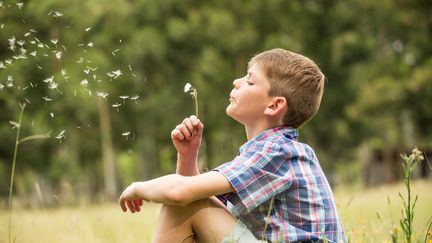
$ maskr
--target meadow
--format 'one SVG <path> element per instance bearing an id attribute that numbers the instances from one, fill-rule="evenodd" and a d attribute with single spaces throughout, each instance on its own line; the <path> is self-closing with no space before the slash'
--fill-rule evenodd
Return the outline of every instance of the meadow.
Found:
<path id="1" fill-rule="evenodd" d="M 52 209 L 13 209 L 12 221 L 13 225 L 12 231 L 17 243 L 60 242 L 89 242 L 93 243 L 112 242 L 150 242 L 156 223 L 159 208 L 158 204 L 147 204 L 139 214 L 123 213 L 117 204 L 89 205 L 84 205 L 77 207 L 64 207 Z M 390 231 L 396 229 L 400 230 L 399 221 L 401 217 L 402 202 L 397 193 L 405 194 L 403 182 L 369 189 L 353 188 L 354 187 L 336 188 L 335 195 L 339 213 L 350 242 L 385 242 L 390 241 Z M 415 208 L 414 225 L 414 242 L 424 242 L 428 220 L 432 215 L 432 180 L 417 180 L 412 183 L 412 194 L 420 196 Z M 0 243 L 8 242 L 8 211 L 3 208 L 0 212 Z"/>

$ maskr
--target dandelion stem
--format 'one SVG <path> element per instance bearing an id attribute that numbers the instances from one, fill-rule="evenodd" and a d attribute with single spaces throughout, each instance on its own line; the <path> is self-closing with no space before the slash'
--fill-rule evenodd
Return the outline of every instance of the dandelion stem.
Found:
<path id="1" fill-rule="evenodd" d="M 11 177 L 9 191 L 8 209 L 9 211 L 9 243 L 11 243 L 11 231 L 12 211 L 12 197 L 13 187 L 15 168 L 16 160 L 19 143 L 20 132 L 21 128 L 22 119 L 25 107 L 25 103 L 21 107 L 21 109 L 19 117 L 17 129 L 16 136 L 14 151 L 12 165 L 11 173 Z"/>
<path id="2" fill-rule="evenodd" d="M 198 104 L 198 97 L 197 99 L 198 93 L 196 89 L 194 89 L 194 96 L 193 94 L 195 105 L 195 116 L 198 117 L 198 112 L 199 110 L 198 107 L 199 109 Z"/>

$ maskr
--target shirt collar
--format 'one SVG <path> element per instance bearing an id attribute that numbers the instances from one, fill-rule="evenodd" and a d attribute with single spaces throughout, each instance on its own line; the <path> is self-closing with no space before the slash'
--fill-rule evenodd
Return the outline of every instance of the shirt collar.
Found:
<path id="1" fill-rule="evenodd" d="M 257 142 L 266 139 L 270 137 L 283 135 L 289 139 L 294 140 L 298 140 L 299 135 L 298 130 L 292 127 L 286 126 L 278 126 L 280 127 L 276 127 L 268 129 L 261 133 L 256 136 L 242 145 L 239 150 L 241 154 L 241 152 L 242 152 Z"/>

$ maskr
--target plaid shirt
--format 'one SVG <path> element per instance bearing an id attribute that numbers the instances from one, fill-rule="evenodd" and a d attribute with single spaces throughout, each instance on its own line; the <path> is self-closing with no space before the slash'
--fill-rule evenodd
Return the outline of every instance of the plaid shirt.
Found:
<path id="1" fill-rule="evenodd" d="M 240 152 L 235 159 L 214 169 L 223 174 L 234 188 L 235 192 L 217 196 L 220 200 L 226 204 L 231 212 L 248 227 L 258 239 L 264 239 L 271 242 L 293 242 L 297 241 L 322 242 L 324 235 L 328 242 L 345 242 L 345 236 L 339 221 L 334 200 L 331 189 L 314 152 L 308 145 L 298 142 L 298 130 L 288 127 L 277 127 L 263 132 L 240 147 Z"/>

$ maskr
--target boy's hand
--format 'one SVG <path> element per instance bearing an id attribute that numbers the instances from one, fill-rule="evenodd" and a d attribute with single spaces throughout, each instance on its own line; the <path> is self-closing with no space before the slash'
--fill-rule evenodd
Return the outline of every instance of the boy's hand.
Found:
<path id="1" fill-rule="evenodd" d="M 131 213 L 139 212 L 141 209 L 142 204 L 143 206 L 143 199 L 139 197 L 137 193 L 137 189 L 139 182 L 134 182 L 136 183 L 133 183 L 124 190 L 119 199 L 119 203 L 123 211 L 126 212 L 128 207 Z"/>
<path id="2" fill-rule="evenodd" d="M 175 129 L 171 133 L 171 137 L 174 145 L 176 149 L 179 154 L 186 155 L 197 154 L 201 144 L 203 129 L 203 125 L 199 119 L 193 115 L 188 118 L 185 118 L 181 124 L 177 125 Z"/>

